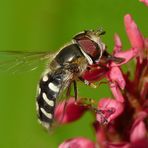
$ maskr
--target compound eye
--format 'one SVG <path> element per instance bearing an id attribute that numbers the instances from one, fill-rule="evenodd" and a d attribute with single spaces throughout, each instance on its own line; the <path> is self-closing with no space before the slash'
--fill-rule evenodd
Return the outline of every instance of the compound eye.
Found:
<path id="1" fill-rule="evenodd" d="M 90 56 L 91 56 L 92 59 L 95 60 L 100 56 L 100 51 L 101 51 L 97 43 L 93 41 L 87 37 L 83 37 L 83 38 L 77 40 L 77 42 L 84 52 L 88 54 Z"/>

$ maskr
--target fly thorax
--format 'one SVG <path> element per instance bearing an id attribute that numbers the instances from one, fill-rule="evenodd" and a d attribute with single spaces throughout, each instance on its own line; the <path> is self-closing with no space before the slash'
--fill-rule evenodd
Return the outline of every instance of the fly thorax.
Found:
<path id="1" fill-rule="evenodd" d="M 54 70 L 55 70 L 62 67 L 61 66 L 54 58 L 53 61 L 50 61 L 52 62 L 48 65 L 47 69 L 48 67 L 51 71 Z"/>

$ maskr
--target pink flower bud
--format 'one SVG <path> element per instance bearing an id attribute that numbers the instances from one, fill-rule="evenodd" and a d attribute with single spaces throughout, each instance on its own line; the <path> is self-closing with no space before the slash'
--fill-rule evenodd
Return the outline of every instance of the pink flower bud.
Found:
<path id="1" fill-rule="evenodd" d="M 98 109 L 102 111 L 100 112 L 103 114 L 99 114 L 99 112 L 96 117 L 97 119 L 97 121 L 102 122 L 102 117 L 104 118 L 109 122 L 113 120 L 119 116 L 123 111 L 124 108 L 123 103 L 121 103 L 117 101 L 110 98 L 104 98 L 100 100 L 98 105 Z"/>
<path id="2" fill-rule="evenodd" d="M 134 48 L 138 48 L 139 50 L 139 54 L 141 61 L 143 57 L 144 44 L 144 40 L 142 35 L 136 24 L 132 18 L 130 14 L 128 14 L 124 16 L 124 22 L 127 34 L 132 47 Z"/>
<path id="3" fill-rule="evenodd" d="M 114 36 L 114 40 L 115 44 L 114 47 L 113 52 L 116 53 L 120 52 L 122 48 L 122 43 L 120 38 L 118 34 L 116 33 Z"/>
<path id="4" fill-rule="evenodd" d="M 75 99 L 71 97 L 68 101 L 67 99 L 67 102 L 66 107 L 64 112 L 65 101 L 58 104 L 55 110 L 55 118 L 58 122 L 63 123 L 67 123 L 77 120 L 83 115 L 86 110 L 87 109 L 83 106 L 78 105 L 79 101 L 77 102 L 74 100 Z"/>
<path id="5" fill-rule="evenodd" d="M 83 137 L 78 137 L 76 138 L 67 140 L 61 144 L 60 143 L 59 148 L 95 148 L 95 143 L 88 139 Z"/>

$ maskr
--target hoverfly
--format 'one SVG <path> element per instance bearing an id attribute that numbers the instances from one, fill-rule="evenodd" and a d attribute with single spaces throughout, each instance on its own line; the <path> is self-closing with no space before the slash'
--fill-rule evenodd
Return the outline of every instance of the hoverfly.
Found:
<path id="1" fill-rule="evenodd" d="M 106 50 L 106 46 L 101 40 L 101 36 L 105 33 L 104 31 L 96 30 L 97 31 L 91 30 L 86 30 L 88 31 L 81 32 L 76 35 L 72 38 L 72 41 L 67 44 L 63 47 L 53 56 L 52 60 L 50 59 L 52 55 L 48 52 L 40 52 L 36 54 L 30 52 L 30 53 L 24 52 L 22 57 L 28 58 L 28 59 L 40 57 L 41 59 L 45 59 L 51 61 L 47 63 L 47 67 L 41 78 L 39 82 L 37 93 L 36 102 L 36 106 L 37 114 L 39 121 L 42 125 L 44 127 L 48 130 L 50 130 L 50 128 L 54 119 L 54 114 L 55 108 L 59 99 L 59 98 L 64 91 L 69 91 L 70 85 L 74 85 L 74 90 L 75 100 L 77 100 L 77 87 L 76 82 L 79 80 L 83 82 L 87 85 L 91 85 L 92 84 L 83 78 L 83 74 L 89 69 L 95 65 L 100 66 L 100 65 L 102 61 L 106 63 L 111 60 L 117 62 L 121 62 L 121 60 L 122 59 L 111 56 Z M 21 55 L 21 52 L 12 52 L 12 53 L 17 55 Z M 20 61 L 23 62 L 22 58 Z M 66 94 L 70 95 L 69 92 Z"/>

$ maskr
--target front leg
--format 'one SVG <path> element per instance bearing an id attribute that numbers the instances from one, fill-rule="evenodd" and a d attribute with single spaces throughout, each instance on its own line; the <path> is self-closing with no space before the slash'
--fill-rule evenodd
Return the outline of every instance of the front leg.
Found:
<path id="1" fill-rule="evenodd" d="M 79 80 L 85 84 L 93 88 L 98 88 L 96 87 L 98 86 L 93 83 L 86 80 L 82 77 L 79 77 Z"/>

